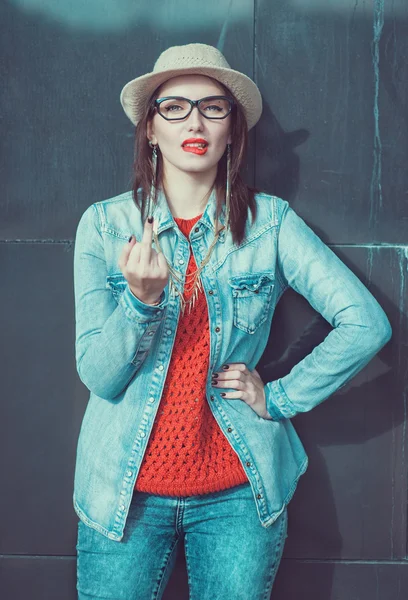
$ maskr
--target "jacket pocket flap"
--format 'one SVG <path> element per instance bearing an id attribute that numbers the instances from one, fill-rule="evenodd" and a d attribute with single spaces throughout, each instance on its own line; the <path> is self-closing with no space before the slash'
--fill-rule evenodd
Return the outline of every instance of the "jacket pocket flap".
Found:
<path id="1" fill-rule="evenodd" d="M 252 291 L 258 290 L 260 288 L 272 288 L 274 284 L 274 276 L 273 272 L 262 272 L 260 273 L 247 273 L 231 277 L 228 280 L 229 285 L 233 288 L 239 290 L 246 289 Z"/>
<path id="2" fill-rule="evenodd" d="M 127 281 L 125 277 L 124 277 L 122 273 L 117 273 L 115 274 L 107 275 L 106 280 L 106 287 L 109 288 L 114 291 L 124 291 L 125 287 L 126 287 Z"/>

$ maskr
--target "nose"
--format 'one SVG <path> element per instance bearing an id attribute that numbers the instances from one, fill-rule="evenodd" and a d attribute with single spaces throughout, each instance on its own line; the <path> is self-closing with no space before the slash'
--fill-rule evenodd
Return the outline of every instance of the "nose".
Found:
<path id="1" fill-rule="evenodd" d="M 203 121 L 205 118 L 199 111 L 197 106 L 194 106 L 191 113 L 190 114 L 187 119 L 189 124 L 190 128 L 199 129 L 201 129 L 203 125 Z"/>

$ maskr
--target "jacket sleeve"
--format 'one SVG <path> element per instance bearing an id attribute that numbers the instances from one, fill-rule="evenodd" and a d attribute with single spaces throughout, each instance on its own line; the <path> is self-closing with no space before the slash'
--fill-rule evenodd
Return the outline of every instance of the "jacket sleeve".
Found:
<path id="1" fill-rule="evenodd" d="M 290 207 L 286 201 L 282 201 L 284 206 L 278 237 L 278 268 L 284 282 L 306 298 L 313 308 L 323 316 L 334 328 L 321 343 L 291 369 L 288 374 L 265 385 L 266 408 L 274 421 L 292 417 L 301 412 L 307 412 L 323 401 L 344 385 L 365 366 L 390 339 L 392 330 L 388 319 L 378 302 L 358 278 Z"/>
<path id="2" fill-rule="evenodd" d="M 156 306 L 147 305 L 134 296 L 127 284 L 117 302 L 107 284 L 107 271 L 103 240 L 96 206 L 92 204 L 83 214 L 77 227 L 74 252 L 74 286 L 76 330 L 75 343 L 76 366 L 79 377 L 89 390 L 103 398 L 112 399 L 118 396 L 127 386 L 135 374 L 151 345 L 164 314 L 168 299 L 166 287 L 162 295 L 162 302 Z"/>

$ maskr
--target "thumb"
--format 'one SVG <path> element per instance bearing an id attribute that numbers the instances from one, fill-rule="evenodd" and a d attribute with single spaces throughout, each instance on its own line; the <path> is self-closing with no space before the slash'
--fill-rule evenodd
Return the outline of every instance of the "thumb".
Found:
<path id="1" fill-rule="evenodd" d="M 261 380 L 261 377 L 256 369 L 254 368 L 251 373 L 258 379 Z"/>

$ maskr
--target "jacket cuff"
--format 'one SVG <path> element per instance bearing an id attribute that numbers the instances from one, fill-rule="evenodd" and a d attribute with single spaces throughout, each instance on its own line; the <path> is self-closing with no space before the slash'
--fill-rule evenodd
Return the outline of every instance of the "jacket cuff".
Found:
<path id="1" fill-rule="evenodd" d="M 135 320 L 141 320 L 143 321 L 160 318 L 161 317 L 160 312 L 167 306 L 168 298 L 168 290 L 166 286 L 163 291 L 160 298 L 160 303 L 156 305 L 150 305 L 143 302 L 134 295 L 130 289 L 129 285 L 127 284 L 123 293 L 120 298 L 120 302 L 128 317 Z"/>
<path id="2" fill-rule="evenodd" d="M 268 412 L 274 421 L 278 421 L 295 416 L 297 413 L 286 394 L 280 381 L 280 379 L 267 383 L 265 387 L 266 393 L 266 407 Z"/>

